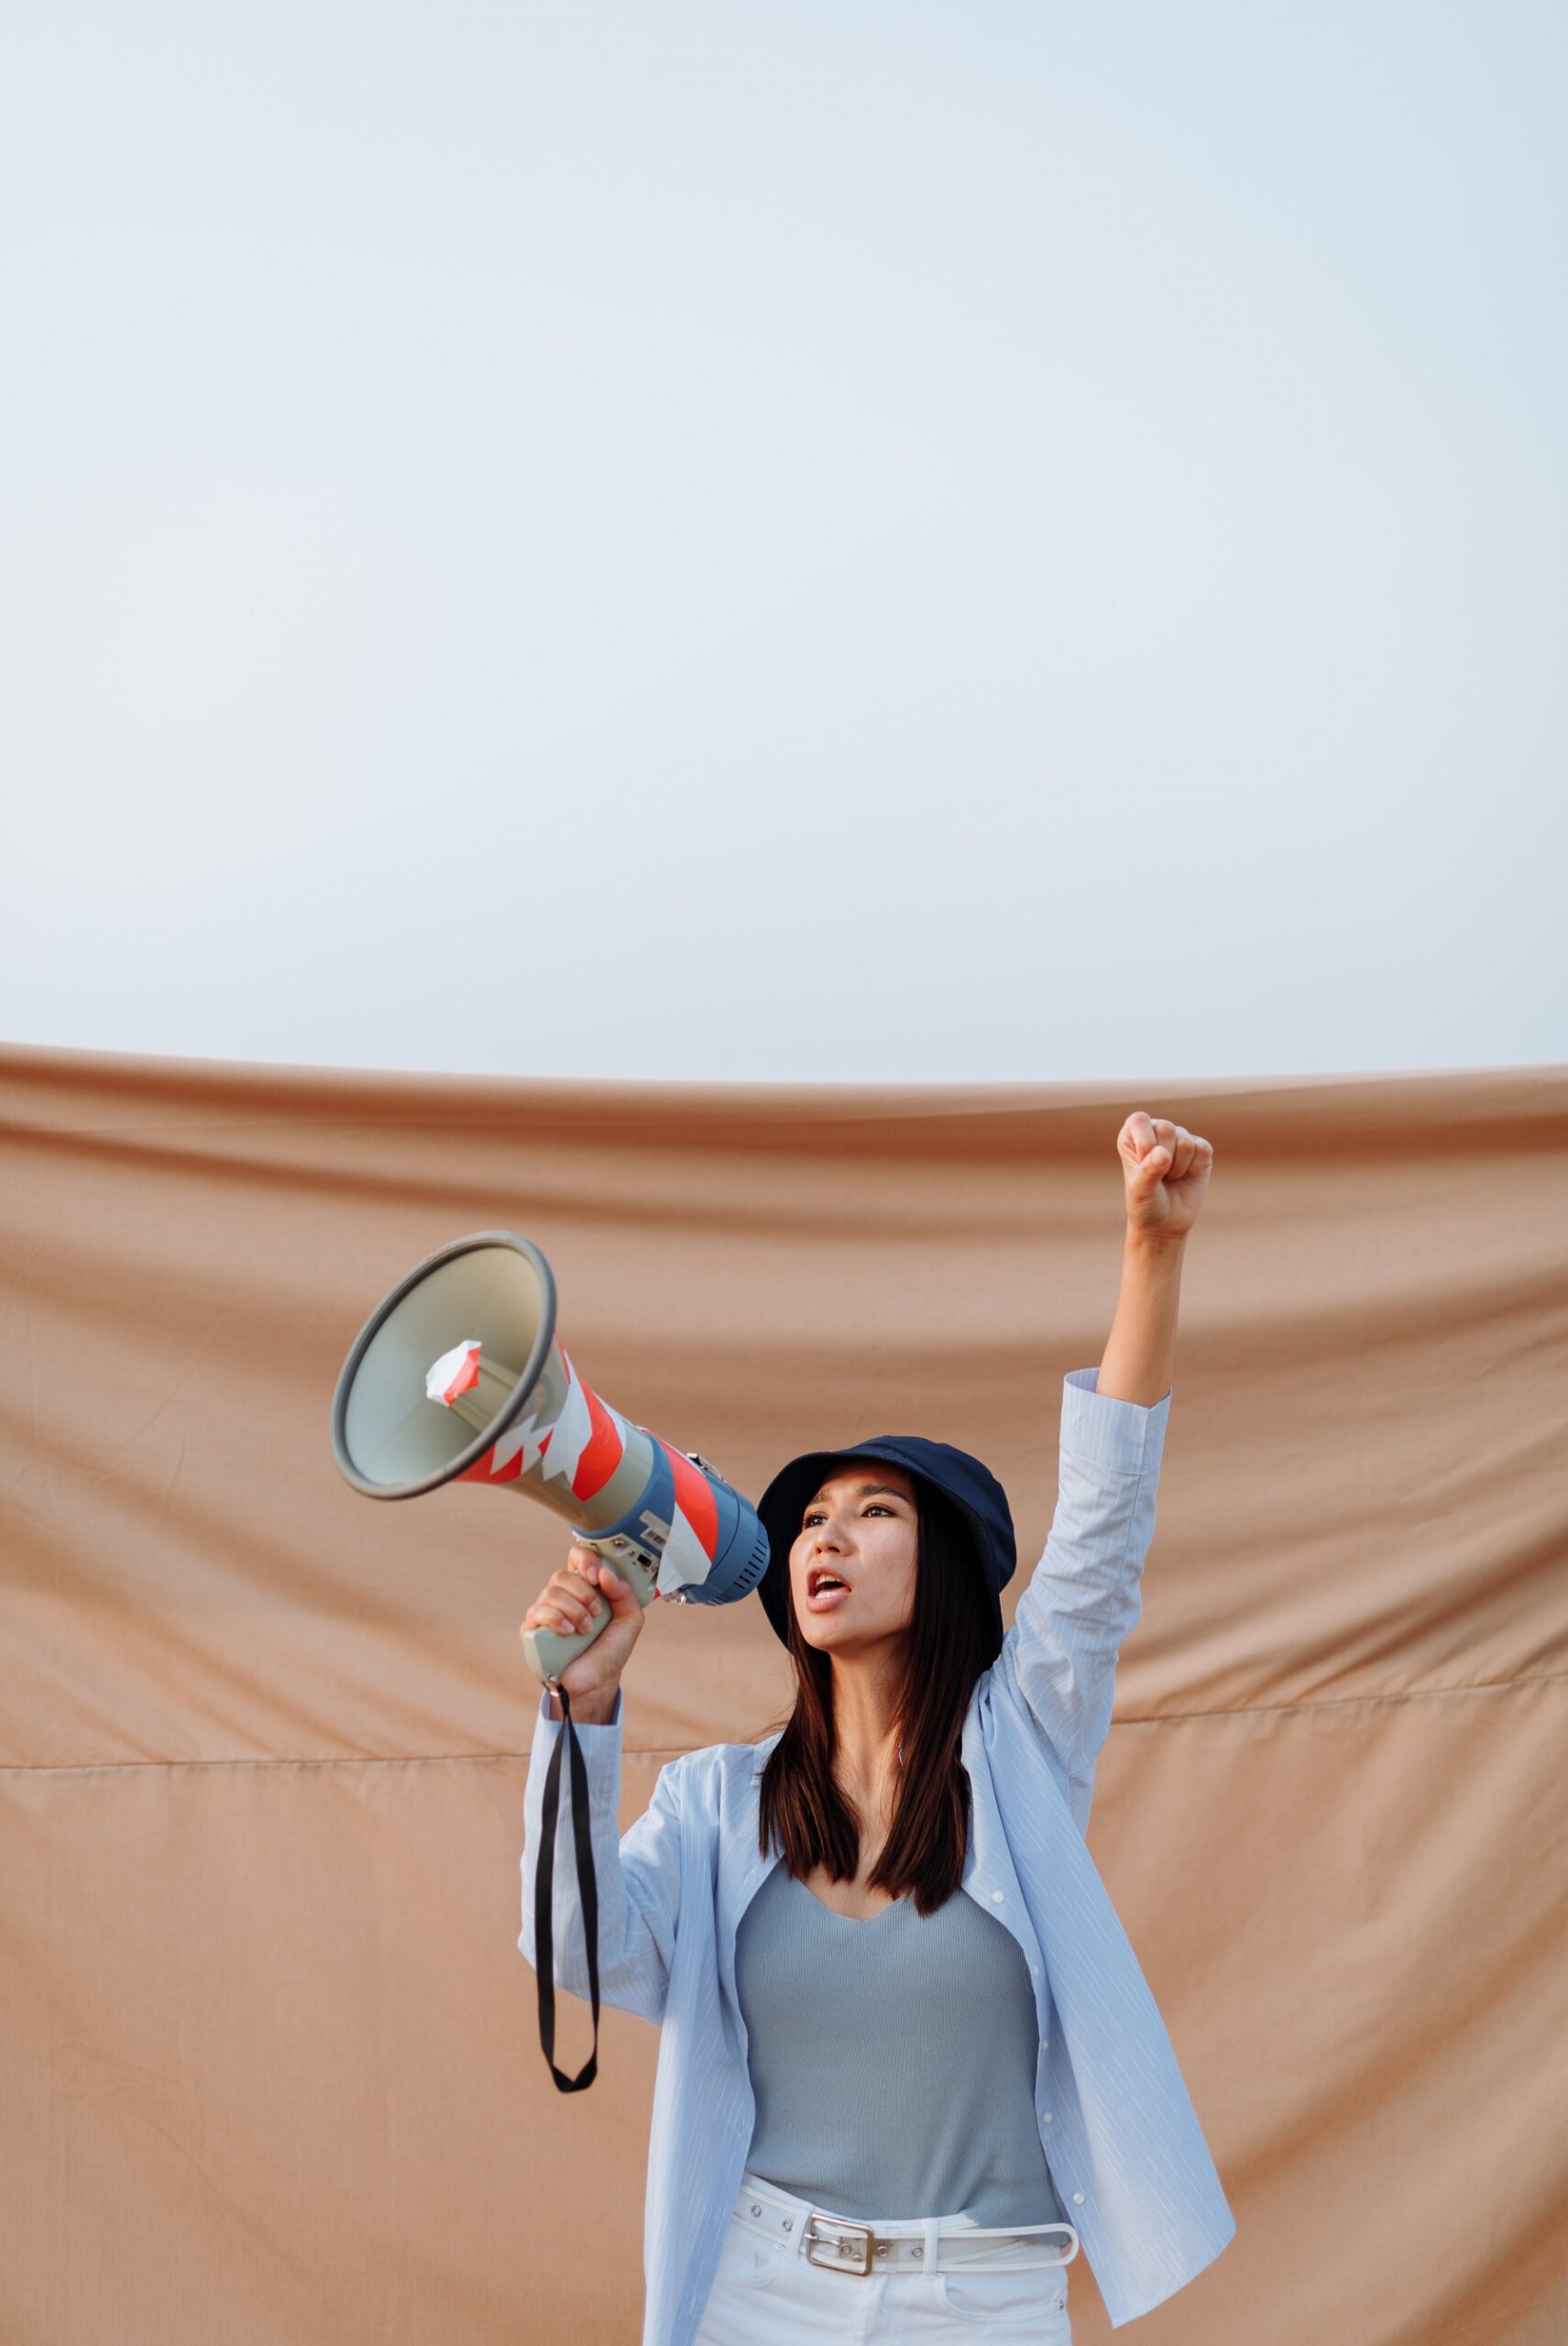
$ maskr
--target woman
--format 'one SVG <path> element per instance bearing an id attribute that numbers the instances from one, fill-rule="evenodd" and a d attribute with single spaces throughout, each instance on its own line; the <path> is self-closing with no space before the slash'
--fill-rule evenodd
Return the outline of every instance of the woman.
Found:
<path id="1" fill-rule="evenodd" d="M 613 1618 L 563 1677 L 586 1758 L 604 1999 L 663 2024 L 645 2209 L 646 2346 L 789 2346 L 807 2339 L 905 2341 L 961 2338 L 1069 2346 L 1065 2265 L 1083 2245 L 1114 2327 L 1154 2308 L 1218 2255 L 1235 2228 L 1158 2014 L 1083 1841 L 1120 1643 L 1135 1622 L 1169 1397 L 1182 1253 L 1210 1181 L 1209 1142 L 1137 1111 L 1117 1135 L 1127 1216 L 1120 1299 L 1099 1370 L 1073 1371 L 1064 1385 L 1059 1497 L 1047 1549 L 1003 1639 L 998 1597 L 1015 1563 L 1005 1494 L 980 1462 L 938 1442 L 887 1436 L 786 1465 L 759 1503 L 773 1551 L 762 1600 L 795 1665 L 792 1717 L 764 1743 L 691 1751 L 663 1769 L 646 1814 L 617 1840 L 621 1673 L 642 1624 L 636 1599 L 591 1550 L 576 1547 L 522 1626 L 580 1630 L 607 1605 Z M 559 1735 L 559 1705 L 542 1697 L 526 1799 L 521 1951 L 533 1957 L 532 1896 L 546 1767 Z M 554 1961 L 563 1986 L 586 1993 L 582 1917 L 570 1885 L 569 1839 L 557 1848 Z"/>

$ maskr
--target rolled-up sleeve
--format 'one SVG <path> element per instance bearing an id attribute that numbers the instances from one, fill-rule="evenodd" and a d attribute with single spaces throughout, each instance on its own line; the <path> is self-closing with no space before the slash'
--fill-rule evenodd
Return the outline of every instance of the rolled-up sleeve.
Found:
<path id="1" fill-rule="evenodd" d="M 1025 1592 L 994 1670 L 1002 1695 L 1025 1706 L 1052 1750 L 1080 1830 L 1086 1828 L 1096 1760 L 1109 1732 L 1117 1655 L 1141 1611 L 1141 1569 L 1154 1529 L 1156 1496 L 1171 1396 L 1148 1408 L 1098 1393 L 1098 1369 L 1073 1370 L 1064 1380 L 1058 1500 L 1046 1548 Z"/>
<path id="2" fill-rule="evenodd" d="M 576 1726 L 587 1779 L 591 1837 L 598 1907 L 598 1957 L 601 2000 L 657 2023 L 663 2017 L 678 1919 L 681 1879 L 680 1760 L 668 1762 L 659 1774 L 649 1807 L 623 1836 L 618 1829 L 623 1709 L 619 1691 L 615 1711 L 607 1724 Z M 571 1819 L 572 1791 L 569 1758 L 564 1755 L 553 1887 L 554 1976 L 564 1990 L 583 1998 L 588 1995 L 586 1946 Z M 531 1964 L 535 1963 L 534 1885 L 543 1830 L 543 1790 L 547 1768 L 565 1726 L 551 1719 L 549 1697 L 543 1694 L 535 1722 L 524 1803 L 520 1950 Z"/>

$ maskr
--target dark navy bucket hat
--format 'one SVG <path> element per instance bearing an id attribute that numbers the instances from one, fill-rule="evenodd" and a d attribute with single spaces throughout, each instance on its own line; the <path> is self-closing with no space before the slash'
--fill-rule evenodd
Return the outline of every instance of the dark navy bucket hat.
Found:
<path id="1" fill-rule="evenodd" d="M 999 1595 L 1016 1569 L 1016 1543 L 1010 1508 L 1003 1487 L 981 1462 L 959 1449 L 921 1437 L 880 1436 L 837 1449 L 804 1454 L 789 1463 L 773 1478 L 756 1507 L 770 1543 L 770 1561 L 758 1591 L 771 1624 L 781 1640 L 787 1643 L 790 1600 L 788 1558 L 805 1510 L 831 1469 L 863 1458 L 894 1464 L 945 1496 L 970 1533 L 989 1597 L 997 1649 L 1003 1636 Z"/>

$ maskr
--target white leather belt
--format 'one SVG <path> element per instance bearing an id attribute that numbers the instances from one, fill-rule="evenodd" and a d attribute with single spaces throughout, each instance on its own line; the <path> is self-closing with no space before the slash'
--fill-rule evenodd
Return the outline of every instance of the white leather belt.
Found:
<path id="1" fill-rule="evenodd" d="M 734 2216 L 743 2225 L 806 2255 L 812 2264 L 860 2278 L 896 2270 L 948 2273 L 980 2267 L 996 2272 L 1067 2264 L 1078 2254 L 1079 2238 L 1071 2224 L 1060 2223 L 1009 2229 L 983 2229 L 960 2219 L 883 2221 L 873 2226 L 830 2213 L 747 2174 L 735 2204 Z"/>

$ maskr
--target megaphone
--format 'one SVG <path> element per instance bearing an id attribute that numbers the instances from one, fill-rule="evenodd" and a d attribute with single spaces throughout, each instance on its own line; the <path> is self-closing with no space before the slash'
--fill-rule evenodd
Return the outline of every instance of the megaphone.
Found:
<path id="1" fill-rule="evenodd" d="M 654 1595 L 716 1605 L 740 1598 L 760 1583 L 769 1562 L 768 1539 L 751 1506 L 708 1464 L 624 1418 L 584 1382 L 557 1336 L 555 1283 L 546 1257 L 530 1240 L 507 1231 L 484 1231 L 453 1242 L 416 1266 L 377 1306 L 351 1347 L 335 1386 L 331 1434 L 337 1466 L 355 1489 L 375 1499 L 406 1499 L 459 1481 L 515 1492 L 546 1505 L 605 1558 L 646 1606 Z M 608 1611 L 583 1635 L 530 1631 L 523 1639 L 528 1667 L 547 1686 L 602 1630 Z"/>

